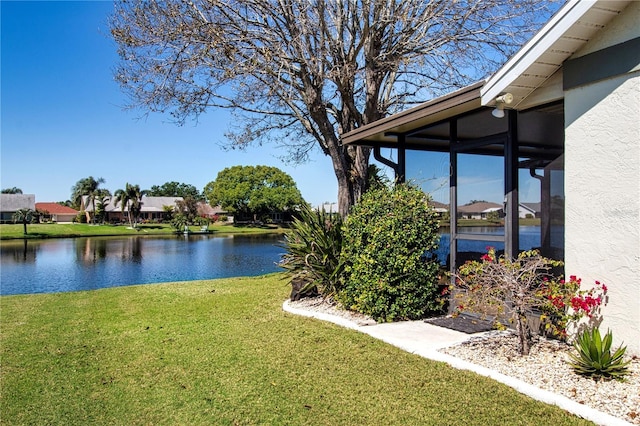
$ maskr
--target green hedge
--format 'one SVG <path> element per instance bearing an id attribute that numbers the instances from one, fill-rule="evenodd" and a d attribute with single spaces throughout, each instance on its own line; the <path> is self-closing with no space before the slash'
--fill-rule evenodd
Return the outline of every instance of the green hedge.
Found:
<path id="1" fill-rule="evenodd" d="M 390 188 L 379 188 L 366 192 L 346 220 L 342 256 L 345 267 L 344 285 L 337 297 L 346 308 L 371 316 L 378 321 L 389 321 L 419 319 L 442 311 L 443 304 L 440 295 L 438 282 L 439 262 L 429 253 L 437 248 L 439 241 L 437 215 L 428 204 L 429 198 L 421 189 L 407 184 L 400 184 Z"/>

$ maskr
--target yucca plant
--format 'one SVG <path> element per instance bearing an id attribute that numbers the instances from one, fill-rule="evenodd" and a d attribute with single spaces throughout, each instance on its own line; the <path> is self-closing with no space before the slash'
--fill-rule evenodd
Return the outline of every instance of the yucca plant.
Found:
<path id="1" fill-rule="evenodd" d="M 317 292 L 325 298 L 333 296 L 338 288 L 342 271 L 342 264 L 340 260 L 340 255 L 342 247 L 342 220 L 339 214 L 326 211 L 322 209 L 316 211 L 305 205 L 300 212 L 300 217 L 294 220 L 289 231 L 285 235 L 285 239 L 282 246 L 287 251 L 282 257 L 280 264 L 291 277 L 292 281 L 299 280 L 306 284 L 298 291 L 303 295 Z"/>
<path id="2" fill-rule="evenodd" d="M 574 347 L 578 353 L 569 353 L 570 360 L 569 363 L 576 373 L 588 376 L 592 376 L 597 379 L 602 378 L 621 380 L 628 372 L 628 365 L 630 361 L 625 362 L 623 358 L 627 348 L 621 346 L 611 354 L 611 347 L 613 338 L 610 329 L 602 339 L 597 327 L 585 330 L 577 336 Z"/>

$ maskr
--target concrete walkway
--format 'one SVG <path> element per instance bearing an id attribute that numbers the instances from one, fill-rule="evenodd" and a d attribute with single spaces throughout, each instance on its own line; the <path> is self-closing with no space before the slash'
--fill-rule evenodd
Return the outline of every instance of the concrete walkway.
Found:
<path id="1" fill-rule="evenodd" d="M 286 300 L 283 304 L 283 310 L 293 314 L 320 319 L 351 329 L 364 333 L 409 352 L 431 360 L 444 362 L 455 368 L 472 371 L 483 376 L 489 377 L 510 387 L 536 400 L 557 406 L 571 413 L 600 425 L 611 426 L 633 426 L 631 423 L 576 402 L 568 398 L 537 387 L 498 372 L 440 352 L 437 350 L 450 346 L 462 343 L 482 333 L 472 335 L 426 323 L 422 321 L 409 321 L 389 323 L 360 325 L 348 319 L 321 312 L 317 312 L 293 307 Z"/>

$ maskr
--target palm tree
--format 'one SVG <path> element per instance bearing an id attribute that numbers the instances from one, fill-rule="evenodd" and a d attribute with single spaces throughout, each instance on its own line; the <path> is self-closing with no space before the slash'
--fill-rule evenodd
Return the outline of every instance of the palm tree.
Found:
<path id="1" fill-rule="evenodd" d="M 140 190 L 139 185 L 131 185 L 130 190 L 131 190 L 130 194 L 131 204 L 130 209 L 133 214 L 134 219 L 134 223 L 137 223 L 137 219 L 139 218 L 141 211 L 143 203 L 142 202 L 142 197 L 147 194 L 147 190 Z"/>
<path id="2" fill-rule="evenodd" d="M 99 219 L 104 225 L 106 213 L 105 210 L 111 199 L 111 194 L 109 190 L 105 189 L 99 189 L 95 197 L 95 200 L 97 203 L 95 211 L 95 215 L 96 219 Z"/>
<path id="3" fill-rule="evenodd" d="M 127 216 L 129 220 L 131 226 L 133 226 L 129 209 L 127 208 L 130 201 L 128 190 L 130 185 L 127 183 L 125 189 L 119 189 L 115 191 L 114 196 L 114 207 L 117 207 L 118 204 L 121 204 L 121 211 L 124 216 L 125 207 L 127 209 Z"/>
<path id="4" fill-rule="evenodd" d="M 23 224 L 24 229 L 23 233 L 27 236 L 27 224 L 33 221 L 37 216 L 37 212 L 29 208 L 21 208 L 15 212 L 12 216 L 14 223 L 19 222 Z"/>
<path id="5" fill-rule="evenodd" d="M 140 190 L 139 185 L 132 185 L 126 182 L 125 189 L 118 189 L 114 195 L 114 206 L 117 206 L 120 202 L 123 215 L 126 207 L 127 209 L 127 214 L 131 227 L 134 227 L 134 220 L 139 216 L 142 206 L 142 197 L 146 194 L 147 190 Z"/>
<path id="6" fill-rule="evenodd" d="M 72 187 L 72 198 L 75 204 L 80 207 L 86 209 L 86 206 L 82 206 L 83 196 L 87 196 L 87 202 L 91 202 L 93 210 L 92 223 L 95 224 L 95 200 L 98 195 L 100 195 L 99 188 L 100 184 L 105 183 L 105 178 L 94 179 L 91 175 L 87 178 L 81 179 Z"/>

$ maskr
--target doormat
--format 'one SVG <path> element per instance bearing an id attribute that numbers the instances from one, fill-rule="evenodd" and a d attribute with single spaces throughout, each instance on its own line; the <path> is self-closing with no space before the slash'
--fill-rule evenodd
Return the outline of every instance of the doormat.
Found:
<path id="1" fill-rule="evenodd" d="M 478 333 L 493 330 L 492 322 L 474 317 L 461 314 L 455 317 L 440 317 L 427 319 L 423 322 L 469 334 Z"/>

